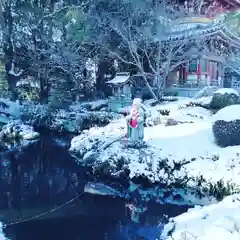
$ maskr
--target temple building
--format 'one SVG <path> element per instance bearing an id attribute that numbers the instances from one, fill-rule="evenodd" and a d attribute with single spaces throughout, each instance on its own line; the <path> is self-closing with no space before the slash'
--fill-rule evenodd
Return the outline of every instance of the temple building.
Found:
<path id="1" fill-rule="evenodd" d="M 178 93 L 178 95 L 189 96 L 194 95 L 194 92 L 205 86 L 225 87 L 225 70 L 228 65 L 227 60 L 232 53 L 233 57 L 240 49 L 240 13 L 234 12 L 233 10 L 240 7 L 240 0 L 220 0 L 214 2 L 208 8 L 215 6 L 215 10 L 216 15 L 209 16 L 208 12 L 206 10 L 205 12 L 207 16 L 194 15 L 191 17 L 187 16 L 175 23 L 175 27 L 176 31 L 174 35 L 176 41 L 183 38 L 188 38 L 190 41 L 200 35 L 204 38 L 206 38 L 205 43 L 205 49 L 195 58 L 191 58 L 187 59 L 168 74 L 166 85 L 167 89 L 175 89 Z"/>

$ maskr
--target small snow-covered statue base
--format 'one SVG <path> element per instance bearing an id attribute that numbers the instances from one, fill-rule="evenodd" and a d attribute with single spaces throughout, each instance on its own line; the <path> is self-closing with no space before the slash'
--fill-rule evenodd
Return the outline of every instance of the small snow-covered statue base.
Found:
<path id="1" fill-rule="evenodd" d="M 141 102 L 139 101 L 133 101 L 133 103 L 130 115 L 126 117 L 127 123 L 127 137 L 126 135 L 127 141 L 127 147 L 132 147 L 137 148 L 146 147 L 146 145 L 143 139 L 144 139 L 144 113 L 142 109 L 141 108 Z"/>

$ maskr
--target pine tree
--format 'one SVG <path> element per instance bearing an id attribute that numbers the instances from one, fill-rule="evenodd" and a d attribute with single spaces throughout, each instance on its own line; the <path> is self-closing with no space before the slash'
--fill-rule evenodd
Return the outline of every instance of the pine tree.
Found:
<path id="1" fill-rule="evenodd" d="M 71 91 L 71 87 L 67 79 L 61 78 L 63 79 L 53 79 L 53 83 L 51 89 L 50 88 L 49 105 L 50 107 L 55 109 L 66 108 L 71 104 L 73 99 Z"/>

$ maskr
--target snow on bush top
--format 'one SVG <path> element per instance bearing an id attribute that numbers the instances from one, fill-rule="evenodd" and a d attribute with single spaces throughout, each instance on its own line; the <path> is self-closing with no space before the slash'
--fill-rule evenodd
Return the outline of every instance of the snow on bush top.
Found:
<path id="1" fill-rule="evenodd" d="M 213 116 L 213 121 L 221 120 L 228 121 L 240 120 L 240 104 L 235 104 L 237 105 L 226 106 L 228 107 L 223 108 L 220 110 L 214 115 Z"/>
<path id="2" fill-rule="evenodd" d="M 165 225 L 161 237 L 166 240 L 179 239 L 189 239 L 209 240 L 213 239 L 222 240 L 235 240 L 240 239 L 239 227 L 240 221 L 239 215 L 240 213 L 240 207 L 239 194 L 234 194 L 236 195 L 229 196 L 219 203 L 206 206 L 202 208 L 198 206 L 192 209 L 189 209 L 188 212 L 182 214 L 174 218 L 171 218 L 169 223 Z M 172 237 L 167 235 L 172 232 Z"/>
<path id="3" fill-rule="evenodd" d="M 239 96 L 239 93 L 235 90 L 231 88 L 222 88 L 218 90 L 214 93 L 218 94 L 216 93 L 224 95 L 225 94 L 233 94 Z"/>

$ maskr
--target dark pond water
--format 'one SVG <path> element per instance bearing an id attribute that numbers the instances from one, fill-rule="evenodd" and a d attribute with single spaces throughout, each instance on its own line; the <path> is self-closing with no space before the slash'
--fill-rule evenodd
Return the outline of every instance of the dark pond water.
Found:
<path id="1" fill-rule="evenodd" d="M 140 223 L 133 223 L 130 219 L 130 214 L 126 206 L 126 201 L 121 199 L 109 197 L 97 196 L 85 194 L 73 201 L 70 200 L 74 198 L 79 194 L 83 192 L 84 184 L 90 180 L 84 169 L 80 168 L 68 154 L 67 148 L 59 147 L 58 143 L 63 142 L 59 139 L 45 136 L 34 146 L 22 152 L 9 155 L 1 155 L 0 170 L 1 179 L 0 184 L 0 221 L 6 224 L 13 222 L 4 229 L 6 236 L 13 240 L 90 240 L 99 240 L 103 239 L 108 240 L 155 240 L 159 238 L 162 229 L 161 220 L 164 214 L 171 216 L 176 216 L 187 210 L 187 207 L 170 205 L 161 205 L 154 203 L 149 203 L 147 212 L 142 215 Z M 65 205 L 56 211 L 48 212 L 60 205 Z M 34 217 L 46 212 L 41 218 Z M 30 218 L 30 220 L 21 223 L 21 220 L 26 220 Z M 20 220 L 20 223 L 14 223 Z"/>
<path id="2" fill-rule="evenodd" d="M 65 217 L 56 219 L 44 220 L 36 220 L 10 226 L 4 229 L 6 236 L 13 240 L 53 240 L 57 239 L 62 240 L 102 240 L 159 240 L 163 226 L 160 219 L 164 216 L 160 212 L 174 216 L 186 211 L 186 208 L 181 208 L 168 206 L 166 210 L 164 205 L 154 205 L 143 217 L 142 221 L 138 223 L 131 222 L 129 215 L 126 210 L 122 209 L 121 210 L 123 214 L 101 215 L 91 213 L 88 215 L 80 215 L 73 217 Z M 104 206 L 100 205 L 99 206 L 107 211 L 109 204 Z M 113 200 L 111 205 L 115 205 Z M 152 213 L 154 209 L 156 213 Z"/>

